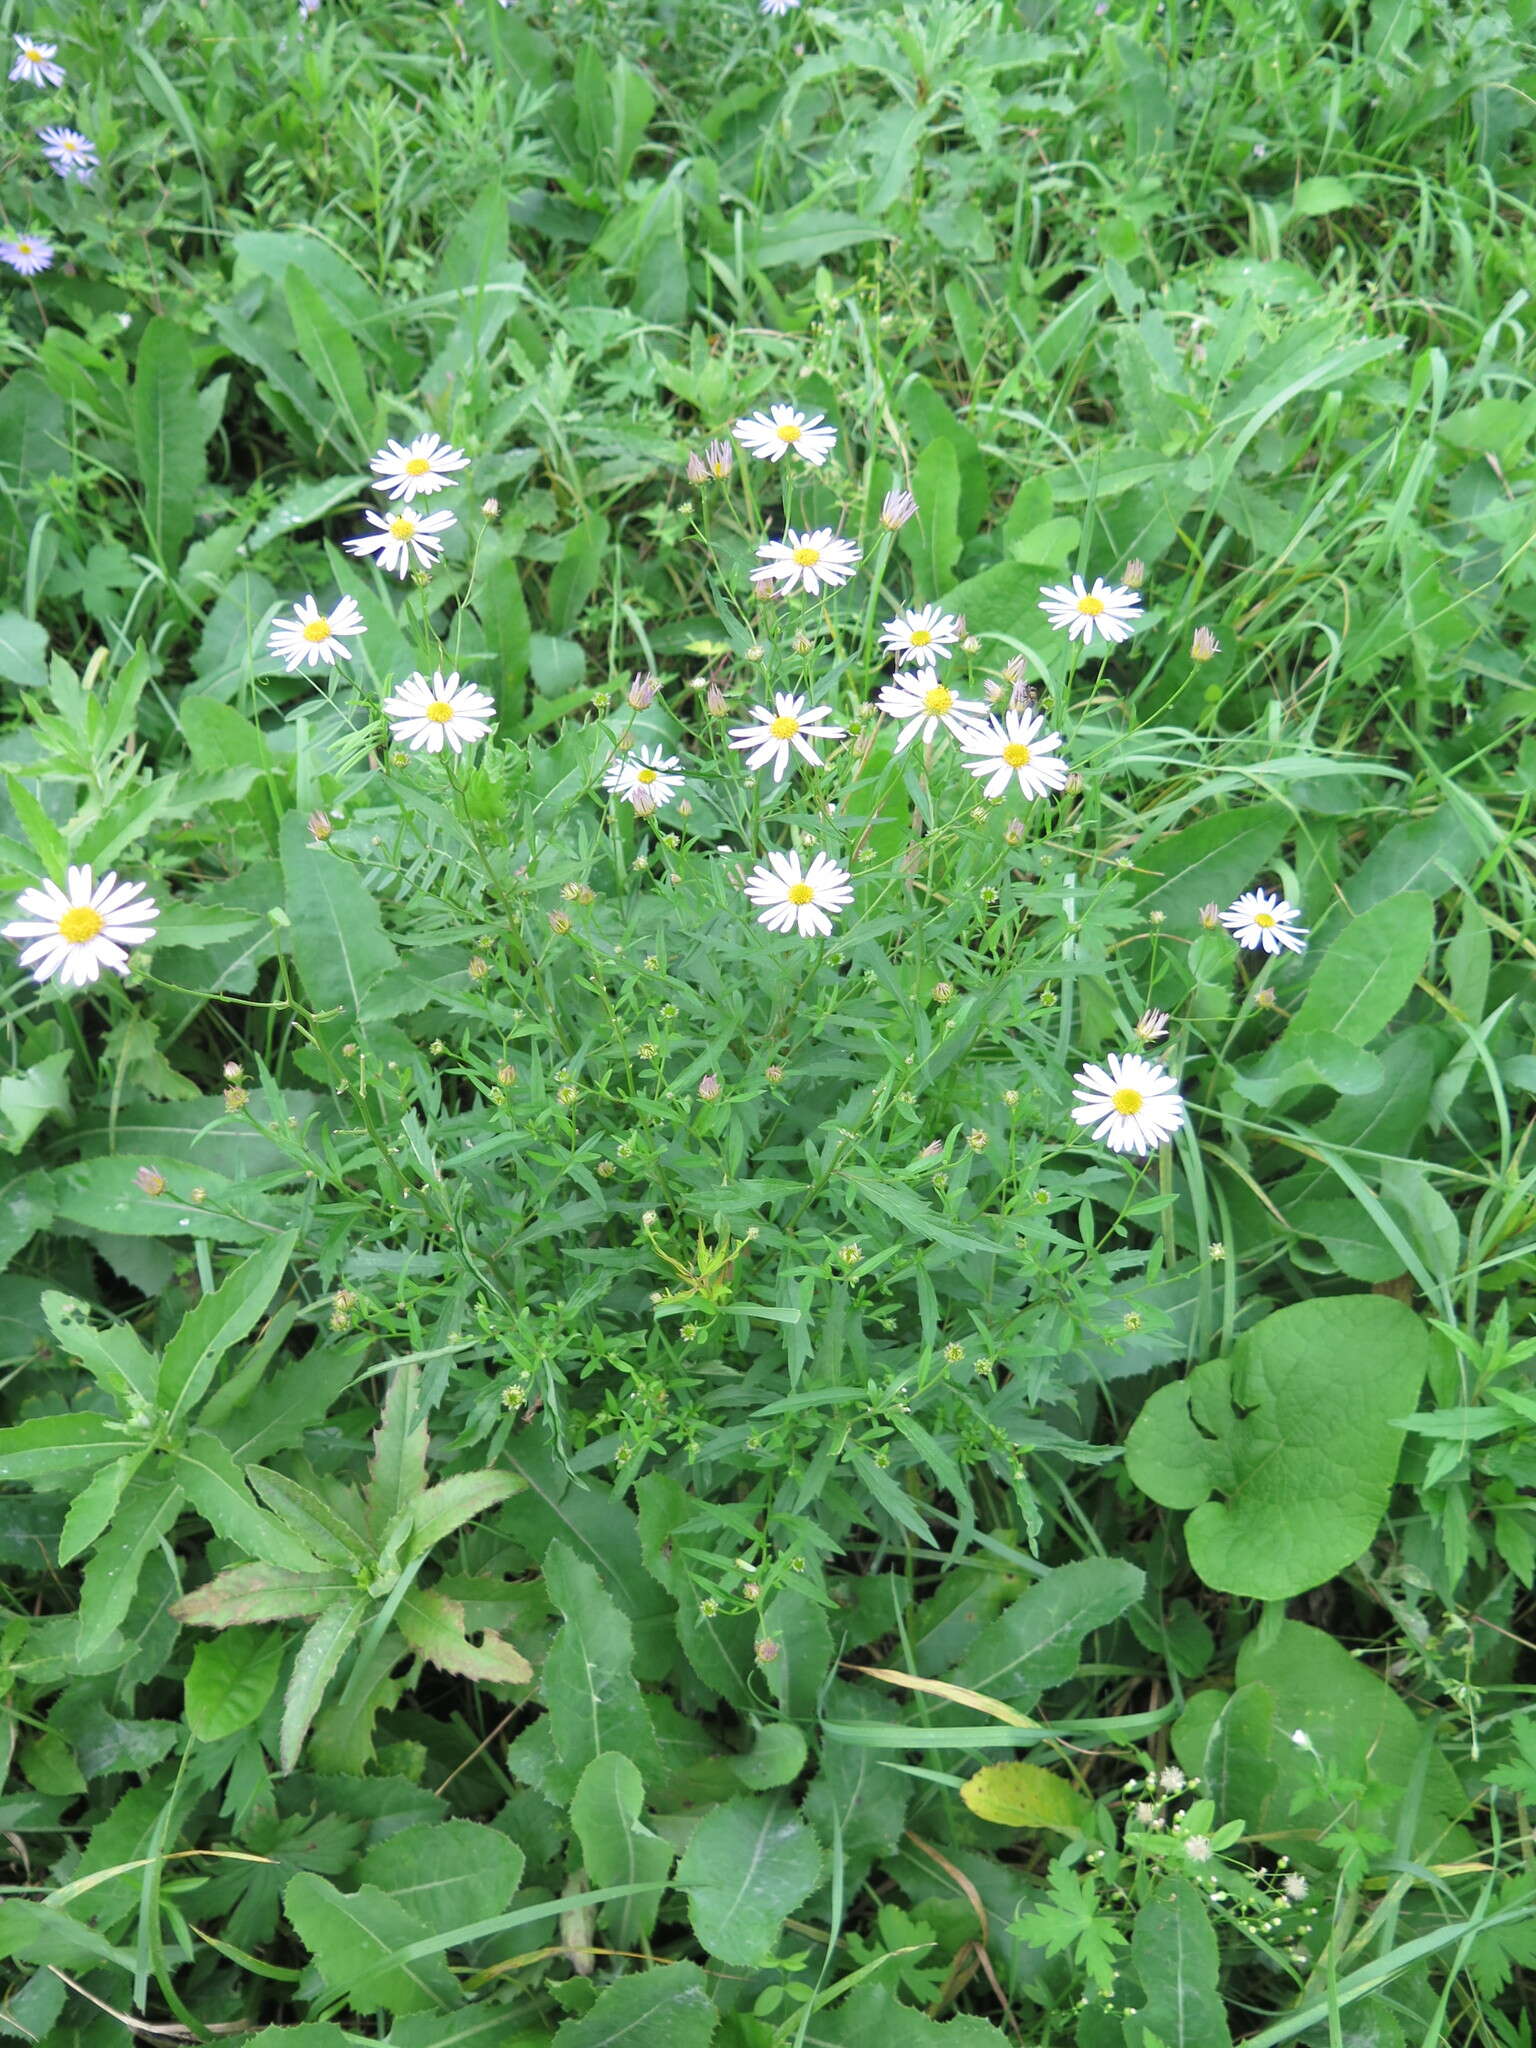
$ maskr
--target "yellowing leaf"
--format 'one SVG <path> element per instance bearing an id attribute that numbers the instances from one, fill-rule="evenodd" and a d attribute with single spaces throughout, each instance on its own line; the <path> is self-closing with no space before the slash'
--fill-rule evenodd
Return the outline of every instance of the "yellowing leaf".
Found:
<path id="1" fill-rule="evenodd" d="M 1080 1833 L 1092 1804 L 1062 1777 L 1042 1767 L 1022 1761 L 985 1766 L 961 1786 L 961 1797 L 966 1806 L 981 1819 L 1001 1825 L 1024 1828 L 1047 1828 L 1066 1834 Z"/>

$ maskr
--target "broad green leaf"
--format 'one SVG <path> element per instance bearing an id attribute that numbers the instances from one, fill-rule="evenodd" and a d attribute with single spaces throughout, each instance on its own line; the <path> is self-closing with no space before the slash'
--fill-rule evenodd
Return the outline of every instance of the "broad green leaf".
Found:
<path id="1" fill-rule="evenodd" d="M 350 1575 L 334 1573 L 312 1575 L 288 1571 L 263 1564 L 247 1564 L 227 1570 L 203 1586 L 181 1597 L 171 1607 L 172 1616 L 183 1624 L 220 1628 L 310 1616 L 354 1589 Z"/>
<path id="2" fill-rule="evenodd" d="M 534 1669 L 520 1653 L 493 1630 L 485 1630 L 478 1645 L 469 1641 L 465 1631 L 465 1612 L 462 1604 L 435 1590 L 410 1589 L 396 1610 L 396 1623 L 404 1639 L 417 1654 L 441 1669 L 484 1683 L 514 1686 L 530 1683 Z"/>
<path id="3" fill-rule="evenodd" d="M 790 1784 L 805 1767 L 808 1753 L 806 1739 L 798 1728 L 787 1722 L 770 1722 L 757 1727 L 750 1751 L 730 1758 L 731 1769 L 739 1781 L 750 1791 L 767 1791 Z"/>
<path id="4" fill-rule="evenodd" d="M 101 1646 L 127 1613 L 137 1587 L 145 1557 L 174 1524 L 181 1502 L 180 1487 L 135 1480 L 129 1485 L 108 1529 L 100 1538 L 81 1578 L 79 1651 L 85 1657 Z"/>
<path id="5" fill-rule="evenodd" d="M 715 1808 L 697 1824 L 677 1872 L 677 1882 L 688 1894 L 693 1931 L 710 1955 L 744 1969 L 770 1961 L 776 1950 L 785 1917 L 805 1901 L 821 1877 L 822 1854 L 814 1836 L 786 1804 L 770 1798 L 742 1797 Z"/>
<path id="6" fill-rule="evenodd" d="M 354 1893 L 343 1893 L 325 1878 L 303 1870 L 289 1881 L 283 1895 L 284 1912 L 299 1938 L 312 1955 L 327 1995 L 341 2000 L 363 2016 L 382 2011 L 405 2014 L 448 2009 L 460 2001 L 455 1981 L 440 1956 L 403 1964 L 396 1961 L 398 1954 L 419 1938 L 420 1930 L 412 1915 L 394 1899 L 366 1884 Z"/>
<path id="7" fill-rule="evenodd" d="M 1472 875 L 1480 856 L 1479 836 L 1457 805 L 1449 801 L 1422 818 L 1408 820 L 1385 833 L 1342 889 L 1348 905 L 1357 915 L 1406 892 L 1420 891 L 1436 899 Z"/>
<path id="8" fill-rule="evenodd" d="M 1093 1804 L 1058 1773 L 1023 1761 L 983 1766 L 961 1785 L 961 1797 L 965 1805 L 982 1820 L 1016 1828 L 1049 1828 L 1068 1835 L 1081 1833 Z"/>
<path id="9" fill-rule="evenodd" d="M 498 1830 L 463 1818 L 406 1827 L 370 1847 L 359 1865 L 359 1881 L 389 1896 L 420 1922 L 422 1932 L 446 1936 L 504 1911 L 517 1889 L 525 1863 L 524 1851 Z"/>
<path id="10" fill-rule="evenodd" d="M 201 1430 L 192 1434 L 185 1449 L 174 1457 L 170 1466 L 190 1502 L 219 1535 L 238 1545 L 253 1560 L 298 1572 L 318 1572 L 323 1564 L 303 1539 L 251 1498 L 240 1467 L 220 1440 Z"/>
<path id="11" fill-rule="evenodd" d="M 34 1966 L 56 1965 L 75 1970 L 112 1966 L 119 1970 L 132 1970 L 132 1952 L 114 1946 L 93 1928 L 60 1909 L 38 1902 L 9 1898 L 0 1900 L 0 1959 L 23 1958 Z"/>
<path id="12" fill-rule="evenodd" d="M 1411 1411 L 1434 1352 L 1431 1332 L 1409 1308 L 1386 1296 L 1346 1294 L 1295 1304 L 1265 1318 L 1239 1339 L 1230 1358 L 1203 1363 L 1182 1383 L 1153 1393 L 1128 1435 L 1125 1463 L 1131 1479 L 1162 1506 L 1192 1509 L 1185 1531 L 1191 1564 L 1209 1586 L 1248 1597 L 1283 1600 L 1324 1582 L 1368 1548 L 1386 1508 L 1404 1432 L 1392 1420 Z"/>
<path id="13" fill-rule="evenodd" d="M 154 550 L 164 567 L 174 568 L 193 527 L 198 493 L 206 477 L 205 432 L 198 409 L 193 344 L 184 330 L 168 318 L 151 318 L 139 343 L 133 389 L 134 439 L 147 528 Z"/>
<path id="14" fill-rule="evenodd" d="M 1143 2029 L 1169 2048 L 1228 2048 L 1230 2037 L 1219 1987 L 1219 1956 L 1216 1936 L 1199 1893 L 1187 1882 L 1170 1878 L 1138 1913 L 1132 1931 L 1132 1957 L 1145 2000 L 1136 2013 Z"/>
<path id="15" fill-rule="evenodd" d="M 900 532 L 900 543 L 913 567 L 918 588 L 937 591 L 949 588 L 961 545 L 959 531 L 960 464 L 956 449 L 948 440 L 934 439 L 923 448 L 916 467 L 912 486 L 919 508 L 918 515 Z"/>
<path id="16" fill-rule="evenodd" d="M 42 690 L 47 687 L 48 677 L 47 663 L 49 639 L 46 629 L 39 623 L 16 612 L 0 613 L 0 679 L 27 689 Z"/>
<path id="17" fill-rule="evenodd" d="M 402 1513 L 413 1512 L 427 1485 L 426 1468 L 428 1437 L 427 1421 L 416 1413 L 420 1389 L 420 1368 L 413 1364 L 400 1367 L 393 1375 L 383 1403 L 379 1426 L 373 1434 L 373 1451 L 365 1493 L 369 1531 L 377 1545 Z"/>
<path id="18" fill-rule="evenodd" d="M 127 1323 L 110 1323 L 98 1329 L 87 1304 L 50 1290 L 43 1293 L 41 1304 L 50 1329 L 64 1350 L 83 1365 L 126 1411 L 137 1405 L 147 1410 L 156 1402 L 160 1364 Z"/>
<path id="19" fill-rule="evenodd" d="M 241 1628 L 196 1645 L 184 1684 L 186 1721 L 194 1737 L 204 1742 L 218 1741 L 256 1722 L 275 1688 L 288 1639 L 280 1631 Z"/>
<path id="20" fill-rule="evenodd" d="M 373 411 L 363 359 L 354 339 L 334 309 L 300 268 L 294 265 L 283 278 L 284 290 L 303 362 L 317 375 L 321 389 L 330 396 L 345 432 L 329 436 L 336 447 L 356 460 L 367 455 L 373 447 Z"/>
<path id="21" fill-rule="evenodd" d="M 1356 193 L 1346 181 L 1332 175 L 1322 175 L 1304 179 L 1297 187 L 1290 201 L 1294 213 L 1310 217 L 1349 210 L 1357 204 Z M 1167 2048 L 1177 2048 L 1177 2044 L 1170 2042 Z"/>
<path id="22" fill-rule="evenodd" d="M 147 1447 L 100 1468 L 72 1501 L 59 1537 L 58 1562 L 61 1567 L 70 1563 L 96 1541 L 116 1513 L 125 1489 L 148 1455 Z"/>
<path id="23" fill-rule="evenodd" d="M 1128 1562 L 1107 1558 L 1087 1558 L 1060 1566 L 1043 1577 L 979 1634 L 968 1655 L 951 1675 L 954 1683 L 995 1696 L 1024 1711 L 1045 1691 L 1066 1681 L 1076 1670 L 1085 1636 L 1121 1616 L 1142 1594 L 1145 1574 Z"/>
<path id="24" fill-rule="evenodd" d="M 571 1822 L 581 1846 L 583 1864 L 594 1889 L 655 1882 L 656 1891 L 613 1903 L 602 1909 L 603 1922 L 614 1948 L 634 1950 L 649 1940 L 654 1931 L 664 1886 L 674 1860 L 674 1847 L 643 1824 L 644 1785 L 639 1772 L 627 1757 L 610 1753 L 597 1756 L 584 1770 L 571 1803 Z"/>
<path id="25" fill-rule="evenodd" d="M 0 1481 L 18 1482 L 58 1476 L 73 1471 L 89 1471 L 96 1465 L 115 1459 L 132 1447 L 132 1439 L 102 1415 L 73 1413 L 31 1419 L 0 1431 Z"/>
<path id="26" fill-rule="evenodd" d="M 1178 831 L 1159 830 L 1135 855 L 1138 898 L 1146 911 L 1161 910 L 1171 931 L 1187 934 L 1198 928 L 1199 911 L 1208 901 L 1227 904 L 1265 868 L 1290 830 L 1290 814 L 1282 804 L 1267 802 L 1219 810 Z"/>
<path id="27" fill-rule="evenodd" d="M 1286 1035 L 1325 1031 L 1363 1047 L 1389 1023 L 1405 1003 L 1426 963 L 1434 932 L 1434 905 L 1427 895 L 1409 891 L 1389 898 L 1362 914 L 1338 933 L 1316 966 L 1305 998 Z"/>
<path id="28" fill-rule="evenodd" d="M 832 1632 L 825 1610 L 798 1585 L 790 1582 L 773 1595 L 762 1611 L 760 1639 L 774 1644 L 777 1654 L 763 1668 L 782 1711 L 792 1720 L 810 1722 L 816 1715 L 821 1694 L 835 1655 Z"/>
<path id="29" fill-rule="evenodd" d="M 457 1528 L 489 1510 L 515 1490 L 517 1482 L 511 1476 L 486 1469 L 453 1474 L 416 1498 L 413 1510 L 413 1533 L 407 1552 L 412 1557 L 426 1553 Z"/>
<path id="30" fill-rule="evenodd" d="M 0 1078 L 0 1145 L 14 1156 L 19 1154 L 47 1116 L 67 1114 L 71 1103 L 67 1075 L 74 1056 L 68 1049 L 48 1056 L 19 1071 Z"/>
<path id="31" fill-rule="evenodd" d="M 1202 1791 L 1214 1803 L 1218 1822 L 1242 1820 L 1250 1832 L 1276 1785 L 1276 1771 L 1268 1760 L 1274 1733 L 1274 1698 L 1260 1685 L 1244 1684 L 1228 1695 L 1215 1695 L 1220 1707 L 1209 1727 L 1199 1764 L 1190 1774 L 1200 1778 Z"/>
<path id="32" fill-rule="evenodd" d="M 281 826 L 281 854 L 293 957 L 305 995 L 319 1012 L 339 1008 L 362 1022 L 377 1022 L 397 1015 L 417 1001 L 417 993 L 384 931 L 378 903 L 364 884 L 356 866 L 335 850 L 314 843 L 300 814 L 290 812 Z"/>
<path id="33" fill-rule="evenodd" d="M 279 1749 L 280 1768 L 286 1772 L 294 1769 L 310 1726 L 323 1701 L 326 1688 L 361 1626 L 370 1604 L 363 1596 L 355 1594 L 351 1598 L 341 1597 L 322 1610 L 301 1642 L 289 1677 L 282 1718 Z"/>
<path id="34" fill-rule="evenodd" d="M 566 1620 L 550 1647 L 541 1680 L 556 1749 L 566 1766 L 579 1772 L 605 1751 L 628 1756 L 649 1777 L 660 1769 L 654 1734 L 642 1695 L 632 1674 L 633 1644 L 629 1622 L 603 1588 L 597 1572 L 560 1541 L 551 1545 L 544 1560 L 547 1593 Z"/>
<path id="35" fill-rule="evenodd" d="M 205 1296 L 184 1318 L 164 1351 L 159 1380 L 158 1403 L 169 1427 L 175 1428 L 201 1399 L 222 1356 L 248 1335 L 269 1308 L 293 1251 L 298 1234 L 290 1231 L 274 1238 L 239 1264 L 213 1293 Z"/>
<path id="36" fill-rule="evenodd" d="M 720 2017 L 703 1973 L 694 1963 L 682 1962 L 631 1974 L 603 1988 L 588 2013 L 564 2020 L 554 2035 L 550 2048 L 709 2048 Z"/>
<path id="37" fill-rule="evenodd" d="M 816 2040 L 840 2048 L 1004 2048 L 1011 2038 L 984 2019 L 961 2017 L 939 2021 L 901 2003 L 893 1987 L 877 1982 L 860 1986 L 849 1999 L 818 2015 L 813 2027 Z"/>
<path id="38" fill-rule="evenodd" d="M 1379 1059 L 1332 1031 L 1290 1032 L 1231 1077 L 1236 1094 L 1267 1109 L 1275 1106 L 1287 1097 L 1318 1085 L 1346 1094 L 1363 1094 L 1380 1085 L 1383 1071 Z"/>

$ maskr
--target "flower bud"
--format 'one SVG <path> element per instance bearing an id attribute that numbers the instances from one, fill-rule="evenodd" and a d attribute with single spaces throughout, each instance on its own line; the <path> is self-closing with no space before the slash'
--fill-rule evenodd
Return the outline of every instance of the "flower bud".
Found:
<path id="1" fill-rule="evenodd" d="M 886 492 L 880 514 L 880 523 L 887 531 L 896 532 L 914 517 L 918 509 L 915 498 L 908 490 L 897 488 Z"/>
<path id="2" fill-rule="evenodd" d="M 154 1167 L 142 1166 L 136 1170 L 134 1178 L 139 1189 L 147 1196 L 153 1198 L 160 1196 L 165 1192 L 167 1184 L 163 1176 Z"/>
<path id="3" fill-rule="evenodd" d="M 323 810 L 317 809 L 308 816 L 307 829 L 316 842 L 323 843 L 332 835 L 333 828 L 332 821 Z"/>
<path id="4" fill-rule="evenodd" d="M 717 1100 L 722 1092 L 720 1077 L 714 1073 L 708 1073 L 700 1079 L 697 1089 L 699 1099 L 707 1102 Z"/>
<path id="5" fill-rule="evenodd" d="M 1123 574 L 1123 583 L 1128 589 L 1137 590 L 1143 586 L 1147 572 L 1145 563 L 1139 558 L 1132 558 L 1126 565 Z"/>
<path id="6" fill-rule="evenodd" d="M 1220 650 L 1221 643 L 1210 629 L 1202 625 L 1195 629 L 1190 650 L 1190 658 L 1197 662 L 1204 663 L 1212 659 Z"/>
<path id="7" fill-rule="evenodd" d="M 656 677 L 648 671 L 640 671 L 635 674 L 629 686 L 626 700 L 632 710 L 641 711 L 649 708 L 655 698 L 658 686 Z"/>

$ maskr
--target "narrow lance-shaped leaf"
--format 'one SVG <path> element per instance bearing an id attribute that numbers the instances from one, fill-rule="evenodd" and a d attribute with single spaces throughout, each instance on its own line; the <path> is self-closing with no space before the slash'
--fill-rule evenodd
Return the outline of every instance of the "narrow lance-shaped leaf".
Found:
<path id="1" fill-rule="evenodd" d="M 403 1510 L 411 1509 L 425 1489 L 428 1434 L 425 1420 L 414 1421 L 420 1381 L 419 1367 L 413 1364 L 398 1368 L 386 1395 L 379 1425 L 373 1436 L 374 1449 L 366 1491 L 369 1530 L 377 1543 Z"/>
<path id="2" fill-rule="evenodd" d="M 139 343 L 133 390 L 134 442 L 144 499 L 145 521 L 154 550 L 165 567 L 173 567 L 179 559 L 194 522 L 197 493 L 206 475 L 204 428 L 198 412 L 193 347 L 188 335 L 173 321 L 158 316 L 149 322 Z"/>
<path id="3" fill-rule="evenodd" d="M 409 1548 L 410 1557 L 425 1554 L 450 1533 L 496 1505 L 515 1490 L 517 1481 L 509 1475 L 487 1470 L 456 1473 L 417 1497 L 413 1509 L 413 1533 Z"/>
<path id="4" fill-rule="evenodd" d="M 218 1534 L 239 1545 L 253 1560 L 301 1572 L 320 1571 L 323 1562 L 295 1532 L 252 1500 L 239 1466 L 220 1440 L 199 1430 L 192 1435 L 185 1450 L 173 1459 L 173 1469 L 191 1503 Z"/>
<path id="5" fill-rule="evenodd" d="M 73 1413 L 32 1418 L 0 1431 L 0 1481 L 23 1482 L 83 1471 L 117 1458 L 133 1447 L 133 1440 L 103 1415 Z"/>
<path id="6" fill-rule="evenodd" d="M 438 1668 L 484 1683 L 523 1685 L 533 1678 L 532 1666 L 512 1645 L 507 1643 L 494 1631 L 486 1630 L 479 1645 L 471 1643 L 465 1634 L 463 1605 L 435 1591 L 413 1588 L 404 1595 L 396 1611 L 396 1624 L 411 1649 Z"/>
<path id="7" fill-rule="evenodd" d="M 120 1322 L 97 1329 L 86 1304 L 50 1289 L 40 1297 L 43 1311 L 54 1337 L 128 1413 L 136 1400 L 146 1407 L 154 1406 L 160 1365 L 129 1325 Z"/>
<path id="8" fill-rule="evenodd" d="M 355 1590 L 349 1576 L 333 1573 L 314 1575 L 294 1572 L 255 1562 L 233 1568 L 172 1603 L 171 1616 L 185 1624 L 217 1629 L 311 1616 Z"/>
<path id="9" fill-rule="evenodd" d="M 284 1773 L 294 1769 L 310 1726 L 324 1698 L 326 1688 L 361 1625 L 369 1604 L 365 1596 L 357 1595 L 350 1599 L 339 1599 L 321 1612 L 299 1647 L 287 1687 L 280 1730 L 279 1763 Z"/>
<path id="10" fill-rule="evenodd" d="M 221 1356 L 250 1333 L 269 1307 L 296 1244 L 296 1232 L 280 1235 L 239 1264 L 214 1293 L 206 1296 L 188 1313 L 165 1349 L 159 1381 L 159 1406 L 172 1429 L 200 1402 Z"/>
<path id="11" fill-rule="evenodd" d="M 81 1580 L 79 1654 L 85 1658 L 103 1643 L 129 1610 L 147 1553 L 172 1527 L 181 1503 L 180 1487 L 135 1481 L 128 1489 L 108 1531 L 102 1536 Z"/>

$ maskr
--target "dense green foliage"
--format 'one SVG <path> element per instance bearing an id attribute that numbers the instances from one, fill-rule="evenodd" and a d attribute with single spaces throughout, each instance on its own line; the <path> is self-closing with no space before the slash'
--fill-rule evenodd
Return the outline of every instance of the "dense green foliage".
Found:
<path id="1" fill-rule="evenodd" d="M 1413 4 L 1144 7 L 862 0 L 786 13 L 658 0 L 323 0 L 320 6 L 65 1 L 6 26 L 57 43 L 64 85 L 4 87 L 3 232 L 52 242 L 52 268 L 5 282 L 0 409 L 0 881 L 8 900 L 83 863 L 149 884 L 161 914 L 121 980 L 33 983 L 7 944 L 0 1221 L 0 2035 L 76 2048 L 143 2038 L 559 2048 L 1317 2048 L 1529 2043 L 1536 1342 L 1536 992 L 1528 639 L 1536 622 L 1531 8 Z M 929 602 L 965 619 L 945 682 L 1048 719 L 1072 772 L 1060 791 L 989 798 L 944 729 L 898 752 L 878 626 Z M 431 429 L 468 453 L 440 563 L 400 579 L 352 554 L 380 445 Z M 1186 1121 L 1151 1157 L 1112 1154 L 1071 1116 L 1083 1063 L 1141 1049 L 1179 1077 Z M 411 671 L 457 670 L 494 698 L 495 732 L 461 754 L 406 750 L 380 707 Z M 754 864 L 789 850 L 846 868 L 853 898 L 825 939 L 764 929 L 742 889 Z M 754 591 L 757 549 L 786 524 L 856 539 L 864 561 L 826 601 Z M 832 459 L 684 466 L 746 413 L 787 402 L 833 422 Z M 1073 572 L 1139 584 L 1144 612 L 1123 646 L 1069 644 L 1038 598 Z M 777 783 L 730 743 L 755 706 L 801 691 L 842 730 Z M 266 638 L 303 596 L 354 599 L 367 627 L 334 665 L 285 669 Z M 1260 885 L 1302 908 L 1306 951 L 1242 952 L 1209 911 Z M 603 787 L 644 746 L 681 761 L 682 790 L 650 812 Z M 35 136 L 73 125 L 101 152 L 90 182 L 54 175 Z"/>

